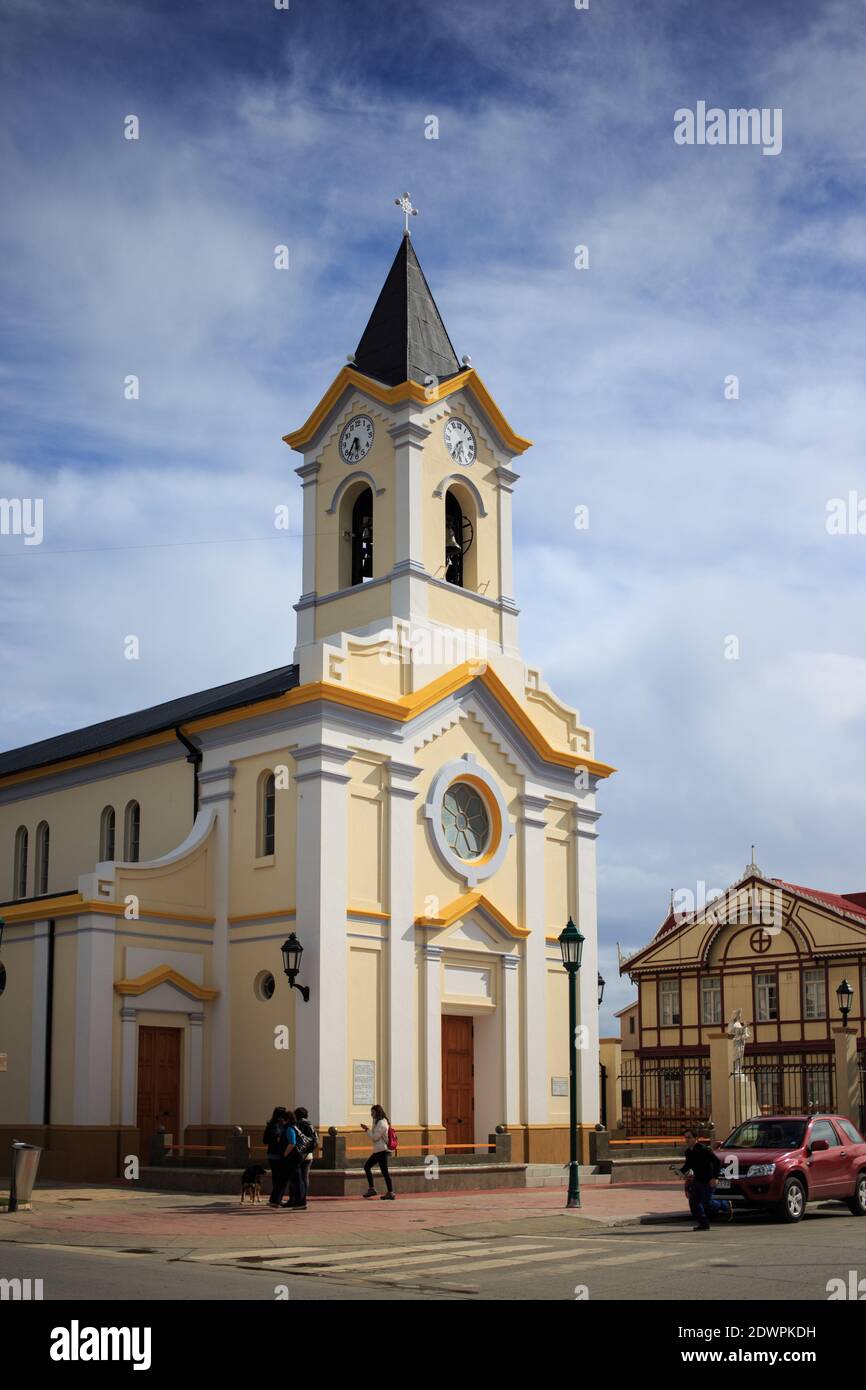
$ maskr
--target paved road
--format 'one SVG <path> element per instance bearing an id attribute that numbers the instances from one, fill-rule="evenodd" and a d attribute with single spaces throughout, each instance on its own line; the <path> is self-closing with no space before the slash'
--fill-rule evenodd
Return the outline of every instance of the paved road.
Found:
<path id="1" fill-rule="evenodd" d="M 725 1299 L 765 1301 L 826 1300 L 829 1278 L 866 1277 L 866 1222 L 850 1216 L 843 1207 L 811 1208 L 802 1224 L 791 1228 L 752 1213 L 702 1235 L 682 1225 L 658 1224 L 570 1230 L 565 1216 L 527 1231 L 521 1222 L 484 1228 L 385 1234 L 322 1243 L 310 1228 L 294 1237 L 291 1248 L 265 1242 L 221 1251 L 132 1248 L 125 1250 L 4 1242 L 0 1233 L 0 1275 L 43 1279 L 45 1299 L 273 1300 L 284 1285 L 292 1301 L 417 1300 L 617 1300 L 642 1299 L 695 1301 Z"/>

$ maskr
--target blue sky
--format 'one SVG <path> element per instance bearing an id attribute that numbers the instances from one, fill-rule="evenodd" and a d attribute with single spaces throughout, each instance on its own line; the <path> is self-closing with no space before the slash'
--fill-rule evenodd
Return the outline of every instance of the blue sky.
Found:
<path id="1" fill-rule="evenodd" d="M 38 548 L 1 536 L 2 746 L 14 745 L 290 660 L 300 571 L 298 538 L 272 535 L 273 506 L 286 501 L 299 518 L 295 460 L 279 437 L 301 422 L 358 340 L 400 238 L 393 196 L 408 187 L 420 209 L 412 237 L 459 355 L 467 352 L 517 430 L 534 440 L 515 497 L 517 595 L 525 654 L 596 730 L 598 755 L 622 769 L 601 794 L 600 919 L 610 1007 L 621 1007 L 631 992 L 616 982 L 615 947 L 643 944 L 663 915 L 670 887 L 724 886 L 741 872 L 753 840 L 766 873 L 839 891 L 866 888 L 866 662 L 862 596 L 866 535 L 828 536 L 827 500 L 866 490 L 863 325 L 866 11 L 852 3 L 601 3 L 404 3 L 230 3 L 55 4 L 6 0 L 2 18 L 0 279 L 7 313 L 0 341 L 0 495 L 45 498 L 45 542 Z M 783 108 L 783 150 L 675 145 L 673 112 L 697 104 Z M 290 245 L 291 271 L 273 271 L 274 244 Z M 140 636 L 141 660 L 123 660 L 123 637 Z M 126 374 L 140 375 L 141 400 L 123 400 Z M 122 139 L 126 114 L 140 117 L 141 140 Z M 574 270 L 575 245 L 589 246 L 590 269 Z M 587 532 L 571 524 L 578 504 L 591 508 Z M 723 398 L 727 375 L 740 377 L 740 399 Z M 424 139 L 426 116 L 439 117 L 439 140 Z M 739 660 L 724 657 L 728 636 L 739 638 Z"/>

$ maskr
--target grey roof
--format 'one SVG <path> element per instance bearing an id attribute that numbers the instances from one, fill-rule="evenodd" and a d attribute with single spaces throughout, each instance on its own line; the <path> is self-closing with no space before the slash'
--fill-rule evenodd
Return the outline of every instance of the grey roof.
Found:
<path id="1" fill-rule="evenodd" d="M 0 776 L 37 768 L 67 759 L 105 750 L 127 742 L 170 729 L 189 721 L 280 695 L 298 685 L 298 666 L 286 665 L 267 672 L 172 700 L 144 710 L 121 716 L 12 750 L 0 754 Z"/>
<path id="2" fill-rule="evenodd" d="M 406 232 L 355 353 L 353 364 L 356 370 L 388 385 L 397 385 L 409 379 L 424 385 L 432 376 L 441 381 L 459 373 L 462 369 L 412 245 L 410 236 Z"/>

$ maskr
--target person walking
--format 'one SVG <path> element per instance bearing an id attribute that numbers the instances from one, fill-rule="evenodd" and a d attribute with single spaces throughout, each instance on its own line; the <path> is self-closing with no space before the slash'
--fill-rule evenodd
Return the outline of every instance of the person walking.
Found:
<path id="1" fill-rule="evenodd" d="M 262 1143 L 267 1147 L 267 1155 L 272 1177 L 272 1191 L 269 1200 L 269 1206 L 276 1209 L 280 1208 L 289 1176 L 289 1157 L 295 1146 L 294 1116 L 286 1107 L 276 1107 L 264 1131 Z"/>
<path id="2" fill-rule="evenodd" d="M 318 1141 L 317 1132 L 310 1122 L 308 1110 L 302 1106 L 297 1106 L 294 1110 L 296 1134 L 296 1143 L 290 1162 L 290 1187 L 291 1197 L 288 1205 L 295 1210 L 306 1210 L 309 1184 L 309 1174 Z"/>
<path id="3" fill-rule="evenodd" d="M 733 1213 L 732 1203 L 723 1203 L 714 1197 L 713 1190 L 721 1172 L 721 1163 L 715 1152 L 706 1144 L 699 1142 L 696 1132 L 688 1128 L 684 1135 L 687 1145 L 684 1164 L 679 1170 L 684 1177 L 691 1173 L 691 1181 L 687 1182 L 686 1191 L 690 1209 L 697 1223 L 692 1229 L 697 1232 L 710 1230 L 710 1214 L 723 1213 L 731 1220 Z"/>
<path id="4" fill-rule="evenodd" d="M 373 1180 L 373 1168 L 378 1166 L 383 1176 L 387 1190 L 381 1200 L 394 1200 L 393 1187 L 388 1167 L 390 1122 L 382 1106 L 377 1104 L 371 1106 L 372 1128 L 361 1123 L 361 1129 L 367 1134 L 373 1150 L 363 1166 L 368 1182 L 368 1189 L 363 1195 L 365 1199 L 374 1198 L 378 1196 Z"/>

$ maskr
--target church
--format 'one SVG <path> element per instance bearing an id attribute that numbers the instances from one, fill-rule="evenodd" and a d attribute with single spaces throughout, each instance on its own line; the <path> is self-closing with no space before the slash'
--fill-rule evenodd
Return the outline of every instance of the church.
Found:
<path id="1" fill-rule="evenodd" d="M 283 437 L 295 454 L 303 505 L 303 566 L 293 661 L 272 670 L 0 754 L 0 915 L 5 920 L 0 977 L 0 1131 L 44 1146 L 43 1175 L 81 1180 L 112 1179 L 160 1126 L 179 1144 L 217 1144 L 234 1125 L 257 1137 L 275 1104 L 305 1104 L 318 1126 L 356 1134 L 373 1101 L 384 1105 L 405 1146 L 470 1148 L 504 1124 L 518 1162 L 564 1162 L 568 1155 L 568 985 L 556 939 L 570 915 L 586 938 L 579 981 L 579 1113 L 583 1161 L 599 1115 L 596 889 L 597 787 L 614 769 L 596 759 L 593 733 L 521 657 L 512 571 L 512 504 L 528 440 L 516 433 L 467 357 L 459 361 L 414 250 L 408 227 L 356 349 L 304 422 Z M 303 952 L 294 988 L 284 973 L 281 946 L 293 933 Z"/>

